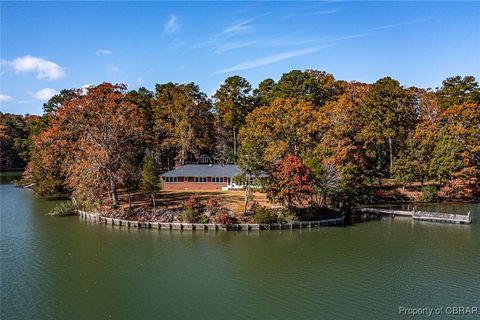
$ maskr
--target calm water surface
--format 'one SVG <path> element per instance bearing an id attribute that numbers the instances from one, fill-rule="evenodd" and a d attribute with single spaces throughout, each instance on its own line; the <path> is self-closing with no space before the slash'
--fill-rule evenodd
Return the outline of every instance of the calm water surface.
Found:
<path id="1" fill-rule="evenodd" d="M 350 226 L 307 230 L 226 233 L 220 232 L 169 232 L 154 230 L 121 229 L 81 222 L 78 217 L 50 217 L 45 215 L 56 203 L 35 198 L 29 190 L 15 188 L 4 175 L 1 187 L 1 319 L 229 319 L 379 319 L 406 318 L 398 315 L 398 307 L 480 306 L 480 204 L 448 204 L 435 209 L 463 213 L 472 210 L 474 224 L 467 226 L 416 222 L 403 218 L 387 219 Z M 445 314 L 434 319 L 448 318 Z M 457 319 L 477 317 L 451 317 Z"/>

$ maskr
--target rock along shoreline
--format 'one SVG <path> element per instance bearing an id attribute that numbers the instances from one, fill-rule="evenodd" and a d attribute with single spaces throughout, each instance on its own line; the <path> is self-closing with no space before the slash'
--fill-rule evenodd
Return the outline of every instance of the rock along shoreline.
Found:
<path id="1" fill-rule="evenodd" d="M 304 229 L 327 226 L 345 225 L 345 217 L 343 216 L 336 218 L 313 221 L 308 221 L 288 223 L 256 224 L 216 224 L 192 223 L 154 222 L 136 221 L 105 217 L 98 213 L 93 213 L 77 210 L 78 214 L 81 220 L 94 223 L 102 223 L 106 225 L 118 226 L 130 228 L 141 228 L 165 230 L 189 230 L 193 231 L 197 230 L 202 231 L 250 231 L 271 230 L 294 229 Z"/>

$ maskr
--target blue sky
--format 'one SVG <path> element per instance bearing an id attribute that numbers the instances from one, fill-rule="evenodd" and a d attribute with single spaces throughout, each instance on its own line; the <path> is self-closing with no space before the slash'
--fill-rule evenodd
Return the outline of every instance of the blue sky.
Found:
<path id="1" fill-rule="evenodd" d="M 0 103 L 2 112 L 41 114 L 43 102 L 58 90 L 103 82 L 126 83 L 131 90 L 143 86 L 153 90 L 156 83 L 173 82 L 196 82 L 206 94 L 211 95 L 226 77 L 237 74 L 246 78 L 254 87 L 265 78 L 279 79 L 282 74 L 293 69 L 318 69 L 333 73 L 337 79 L 373 82 L 384 76 L 392 76 L 406 86 L 437 87 L 446 77 L 458 74 L 480 76 L 480 2 L 472 2 L 211 2 L 7 2 L 1 1 L 1 70 Z"/>

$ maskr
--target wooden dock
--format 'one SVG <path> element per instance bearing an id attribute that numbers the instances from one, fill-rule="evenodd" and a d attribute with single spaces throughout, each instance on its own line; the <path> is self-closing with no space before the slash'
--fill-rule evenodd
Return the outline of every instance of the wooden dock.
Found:
<path id="1" fill-rule="evenodd" d="M 414 209 L 410 211 L 395 210 L 383 208 L 356 208 L 352 211 L 357 212 L 361 212 L 375 214 L 380 215 L 399 216 L 403 216 L 410 217 L 414 220 L 436 222 L 442 223 L 463 224 L 471 224 L 472 220 L 470 210 L 467 215 L 457 214 L 451 214 L 438 212 L 434 212 L 418 211 Z"/>

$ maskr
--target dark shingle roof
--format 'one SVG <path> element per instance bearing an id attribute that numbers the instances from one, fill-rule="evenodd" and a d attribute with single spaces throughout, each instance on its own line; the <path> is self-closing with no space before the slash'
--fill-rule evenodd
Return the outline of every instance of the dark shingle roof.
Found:
<path id="1" fill-rule="evenodd" d="M 192 165 L 186 165 L 179 167 L 175 169 L 162 174 L 163 177 L 231 177 L 235 176 L 241 172 L 237 165 L 206 165 L 194 164 Z"/>

